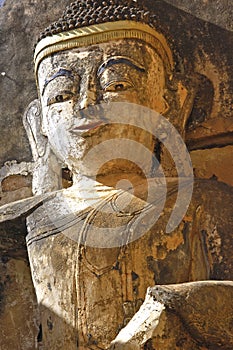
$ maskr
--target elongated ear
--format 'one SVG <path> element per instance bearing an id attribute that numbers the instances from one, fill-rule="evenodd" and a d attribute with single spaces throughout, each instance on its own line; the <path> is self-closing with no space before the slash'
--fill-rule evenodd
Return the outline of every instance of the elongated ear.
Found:
<path id="1" fill-rule="evenodd" d="M 180 102 L 180 117 L 181 123 L 180 132 L 183 139 L 185 139 L 187 121 L 190 116 L 193 106 L 195 98 L 196 92 L 196 87 L 194 86 L 190 86 L 187 88 L 180 82 L 178 85 L 179 98 Z"/>
<path id="2" fill-rule="evenodd" d="M 199 127 L 202 123 L 211 118 L 212 109 L 214 104 L 214 87 L 213 83 L 207 76 L 197 73 L 196 72 L 195 78 L 196 86 L 195 93 L 195 97 L 193 105 L 192 110 L 188 118 L 186 125 L 186 130 L 189 131 Z"/>
<path id="3" fill-rule="evenodd" d="M 42 122 L 42 117 L 41 104 L 39 100 L 35 99 L 30 103 L 25 112 L 23 118 L 23 122 L 29 141 L 31 148 L 34 161 L 37 161 L 39 157 L 43 157 L 46 151 L 46 146 L 48 142 L 48 141 L 47 137 L 42 134 L 41 126 Z"/>
<path id="4" fill-rule="evenodd" d="M 62 178 L 61 168 L 61 164 L 51 149 L 49 142 L 47 137 L 43 135 L 41 126 L 42 124 L 42 114 L 40 101 L 36 99 L 30 103 L 24 114 L 23 119 L 23 123 L 27 133 L 32 152 L 34 163 L 32 187 L 33 194 L 36 195 L 58 190 L 61 188 Z"/>
<path id="5" fill-rule="evenodd" d="M 183 74 L 176 73 L 170 77 L 166 84 L 166 88 L 165 92 L 164 97 L 167 103 L 168 109 L 164 115 L 166 118 L 176 129 L 179 132 L 183 139 L 185 139 L 186 124 L 192 110 L 196 92 L 196 87 L 192 80 L 189 76 L 184 80 Z"/>

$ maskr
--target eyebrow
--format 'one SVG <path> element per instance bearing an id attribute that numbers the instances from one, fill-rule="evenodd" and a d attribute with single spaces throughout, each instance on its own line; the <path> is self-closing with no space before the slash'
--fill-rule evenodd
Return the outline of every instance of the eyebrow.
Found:
<path id="1" fill-rule="evenodd" d="M 98 78 L 104 71 L 104 70 L 116 64 L 126 64 L 131 67 L 132 67 L 141 72 L 145 72 L 145 68 L 140 64 L 126 57 L 125 57 L 115 56 L 117 57 L 112 57 L 107 60 L 103 63 L 102 63 L 98 69 L 97 74 Z"/>
<path id="2" fill-rule="evenodd" d="M 60 76 L 65 76 L 71 79 L 72 80 L 74 80 L 74 76 L 72 72 L 72 71 L 65 69 L 60 69 L 60 70 L 50 77 L 51 78 L 46 79 L 43 87 L 42 94 L 43 96 L 46 87 L 48 84 L 56 78 Z"/>

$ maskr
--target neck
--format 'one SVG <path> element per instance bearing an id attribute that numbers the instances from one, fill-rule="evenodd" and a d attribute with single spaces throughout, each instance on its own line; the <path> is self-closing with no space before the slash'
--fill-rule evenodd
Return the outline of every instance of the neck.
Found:
<path id="1" fill-rule="evenodd" d="M 142 175 L 144 174 L 139 174 L 134 172 L 130 173 L 121 171 L 121 172 L 105 174 L 98 175 L 95 177 L 91 177 L 78 173 L 73 174 L 73 186 L 80 188 L 86 188 L 94 186 L 100 188 L 111 187 L 109 188 L 118 189 L 129 190 L 134 187 L 146 181 L 146 177 Z"/>

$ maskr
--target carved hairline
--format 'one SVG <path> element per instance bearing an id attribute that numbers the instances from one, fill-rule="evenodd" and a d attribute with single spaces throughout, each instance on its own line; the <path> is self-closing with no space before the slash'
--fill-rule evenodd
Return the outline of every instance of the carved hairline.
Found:
<path id="1" fill-rule="evenodd" d="M 168 72 L 172 72 L 174 65 L 172 54 L 164 36 L 148 25 L 139 22 L 124 20 L 123 21 L 109 22 L 84 27 L 53 35 L 42 39 L 38 43 L 35 49 L 34 59 L 35 65 L 35 72 L 37 77 L 38 67 L 42 60 L 48 56 L 54 53 L 75 48 L 84 47 L 96 44 L 98 44 L 114 40 L 127 38 L 128 39 L 139 39 L 149 44 L 159 52 Z"/>

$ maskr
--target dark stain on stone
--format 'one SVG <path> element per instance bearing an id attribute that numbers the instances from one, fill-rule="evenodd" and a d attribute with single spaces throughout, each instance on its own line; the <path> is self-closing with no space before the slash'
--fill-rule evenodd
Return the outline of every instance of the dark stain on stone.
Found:
<path id="1" fill-rule="evenodd" d="M 198 124 L 202 123 L 206 120 L 207 116 L 211 115 L 212 105 L 213 105 L 214 91 L 213 83 L 205 76 L 201 75 L 199 75 L 197 81 L 196 85 L 197 85 L 196 89 L 197 89 L 196 95 L 194 101 L 192 110 L 188 120 L 187 127 L 189 130 L 194 128 L 198 126 Z"/>
<path id="2" fill-rule="evenodd" d="M 4 284 L 0 279 L 0 314 L 2 314 L 4 309 L 5 300 L 4 295 Z"/>
<path id="3" fill-rule="evenodd" d="M 37 336 L 37 340 L 38 344 L 40 342 L 42 342 L 43 338 L 42 326 L 40 323 L 39 327 L 39 331 Z"/>
<path id="4" fill-rule="evenodd" d="M 25 222 L 25 218 L 17 218 L 13 220 L 9 221 L 2 222 L 0 225 L 0 251 L 1 261 L 4 263 L 8 262 L 8 260 L 12 258 L 15 259 L 20 259 L 28 261 L 28 256 L 26 246 L 25 238 L 27 234 L 26 224 Z"/>
<path id="5" fill-rule="evenodd" d="M 180 348 L 181 348 L 186 345 L 187 341 L 187 338 L 182 338 L 180 339 L 176 342 L 176 346 Z"/>
<path id="6" fill-rule="evenodd" d="M 68 188 L 72 186 L 73 182 L 73 175 L 71 171 L 67 168 L 63 168 L 62 171 L 62 187 L 64 188 Z"/>
<path id="7" fill-rule="evenodd" d="M 120 264 L 118 260 L 116 263 L 112 268 L 113 270 L 117 270 L 120 271 Z"/>
<path id="8" fill-rule="evenodd" d="M 154 274 L 154 280 L 155 284 L 159 283 L 157 281 L 160 279 L 159 274 L 158 262 L 157 260 L 152 257 L 154 256 L 149 256 L 146 258 L 147 262 L 148 269 L 152 271 Z"/>
<path id="9" fill-rule="evenodd" d="M 1 257 L 1 261 L 4 265 L 5 264 L 10 260 L 9 257 L 5 256 L 3 256 Z"/>
<path id="10" fill-rule="evenodd" d="M 47 283 L 47 286 L 50 291 L 52 291 L 52 288 L 50 283 Z"/>
<path id="11" fill-rule="evenodd" d="M 0 277 L 0 314 L 2 314 L 3 313 L 5 309 L 6 295 L 7 288 L 11 281 L 10 275 L 4 273 L 7 271 L 7 267 L 3 264 L 1 274 L 3 275 L 1 276 Z"/>
<path id="12" fill-rule="evenodd" d="M 51 315 L 47 320 L 47 324 L 49 331 L 52 331 L 53 329 L 53 323 L 51 317 Z"/>
<path id="13" fill-rule="evenodd" d="M 143 350 L 156 350 L 153 346 L 152 341 L 150 338 L 145 344 L 143 348 Z"/>
<path id="14" fill-rule="evenodd" d="M 94 341 L 92 334 L 89 333 L 87 336 L 88 340 L 88 344 L 86 345 L 97 345 L 98 343 L 95 339 Z"/>
<path id="15" fill-rule="evenodd" d="M 134 281 L 138 279 L 139 277 L 133 270 L 131 273 L 132 279 L 132 281 Z"/>
<path id="16" fill-rule="evenodd" d="M 138 295 L 138 289 L 140 282 L 140 280 L 138 274 L 136 274 L 133 270 L 131 273 L 133 288 L 133 293 L 136 295 Z"/>

